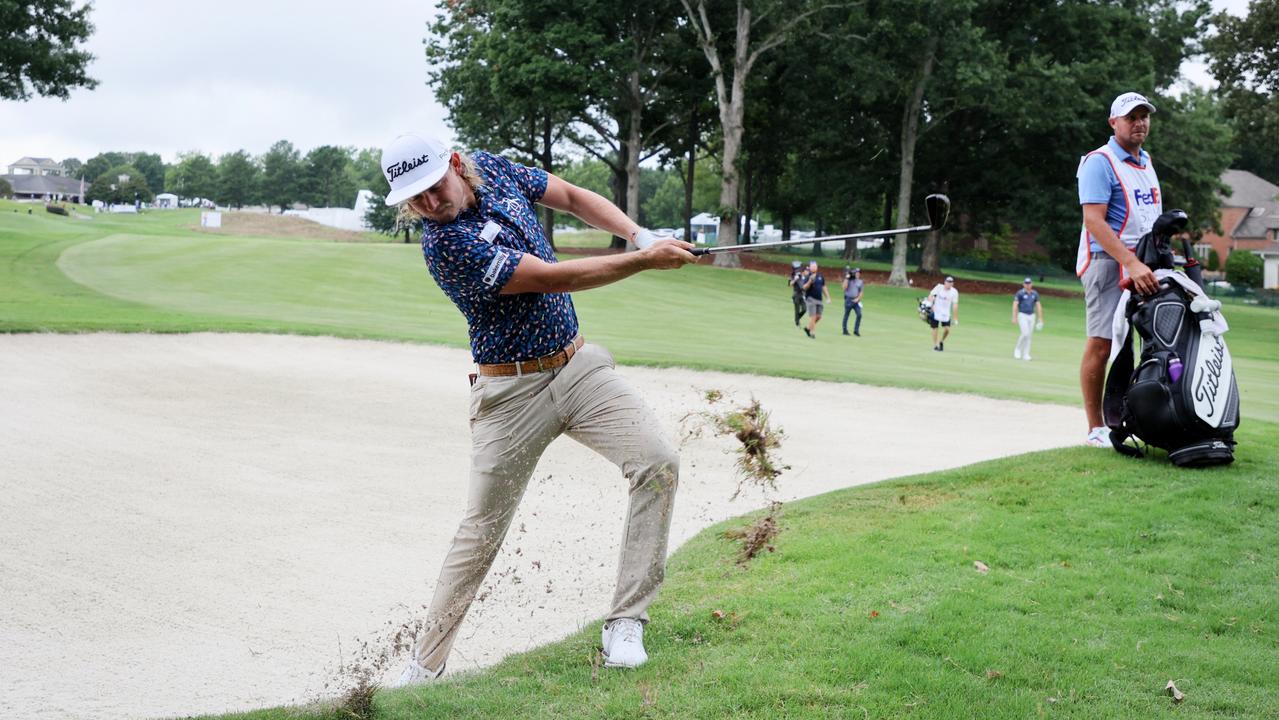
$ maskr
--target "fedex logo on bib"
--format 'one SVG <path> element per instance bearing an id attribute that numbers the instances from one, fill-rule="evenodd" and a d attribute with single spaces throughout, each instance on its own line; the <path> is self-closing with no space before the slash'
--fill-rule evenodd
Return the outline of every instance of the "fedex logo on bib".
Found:
<path id="1" fill-rule="evenodd" d="M 1160 205 L 1160 195 L 1158 187 L 1152 187 L 1148 190 L 1144 191 L 1140 188 L 1133 189 L 1134 200 L 1137 205 Z"/>

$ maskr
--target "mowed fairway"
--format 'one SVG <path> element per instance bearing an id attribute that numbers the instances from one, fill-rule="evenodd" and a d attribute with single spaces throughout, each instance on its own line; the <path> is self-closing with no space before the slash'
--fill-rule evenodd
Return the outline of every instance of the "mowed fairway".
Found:
<path id="1" fill-rule="evenodd" d="M 1206 471 L 1175 471 L 1161 453 L 1140 462 L 1084 447 L 1046 451 L 789 502 L 775 549 L 742 567 L 722 530 L 744 524 L 740 519 L 704 531 L 675 553 L 646 638 L 653 662 L 633 673 L 598 668 L 598 626 L 432 687 L 378 693 L 373 718 L 545 717 L 938 718 L 1279 718 L 1279 569 L 1273 551 L 1279 544 L 1279 458 L 1272 441 L 1279 424 L 1279 311 L 1230 307 L 1230 344 L 1244 397 L 1238 462 Z M 186 211 L 130 217 L 58 218 L 0 202 L 0 331 L 247 331 L 300 333 L 466 345 L 464 322 L 427 275 L 417 246 L 235 237 L 191 230 L 199 215 Z M 914 306 L 924 291 L 868 287 L 862 338 L 840 337 L 838 299 L 812 341 L 794 327 L 784 278 L 701 267 L 638 276 L 576 297 L 585 335 L 610 347 L 621 362 L 683 366 L 940 390 L 1075 405 L 1083 307 L 1080 299 L 1046 298 L 1048 331 L 1036 335 L 1033 363 L 1013 361 L 1009 297 L 961 294 L 960 323 L 944 354 L 934 352 Z M 960 394 L 918 431 L 918 453 L 932 452 L 930 439 L 956 422 L 1000 436 L 1019 432 L 967 411 Z M 252 718 L 351 718 L 352 713 L 327 703 L 250 712 Z M 876 438 L 875 416 L 857 427 L 829 427 L 829 442 L 853 449 Z M 1187 695 L 1177 706 L 1162 689 L 1172 679 Z"/>
<path id="2" fill-rule="evenodd" d="M 0 331 L 117 329 L 158 331 L 237 330 L 298 333 L 416 341 L 466 347 L 463 319 L 428 276 L 417 245 L 342 243 L 235 237 L 187 230 L 199 220 L 191 211 L 122 218 L 98 216 L 91 220 L 0 213 L 1 253 L 8 281 L 0 289 Z M 1017 362 L 1010 355 L 1017 332 L 1010 321 L 1010 297 L 964 294 L 962 274 L 960 320 L 945 353 L 933 353 L 927 327 L 916 318 L 915 305 L 926 290 L 868 287 L 862 338 L 841 337 L 842 302 L 836 297 L 813 342 L 793 327 L 786 285 L 782 277 L 696 266 L 673 272 L 645 273 L 619 284 L 575 296 L 585 336 L 609 346 L 622 363 L 669 365 L 974 393 L 997 397 L 1070 404 L 1076 403 L 1078 358 L 1081 352 L 1082 299 L 1046 298 L 1047 328 L 1035 337 L 1033 363 Z M 1244 416 L 1279 422 L 1279 313 L 1257 307 L 1229 308 L 1230 344 L 1243 392 Z"/>

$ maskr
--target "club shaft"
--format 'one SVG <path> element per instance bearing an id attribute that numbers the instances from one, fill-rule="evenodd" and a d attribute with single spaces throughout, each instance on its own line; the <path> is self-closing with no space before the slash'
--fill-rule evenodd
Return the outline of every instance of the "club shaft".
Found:
<path id="1" fill-rule="evenodd" d="M 878 231 L 818 237 L 785 241 L 732 245 L 698 249 L 694 254 L 721 254 L 731 252 L 757 251 L 790 246 L 811 244 L 831 241 L 888 237 L 900 234 L 930 231 L 934 229 L 930 224 L 912 227 Z"/>

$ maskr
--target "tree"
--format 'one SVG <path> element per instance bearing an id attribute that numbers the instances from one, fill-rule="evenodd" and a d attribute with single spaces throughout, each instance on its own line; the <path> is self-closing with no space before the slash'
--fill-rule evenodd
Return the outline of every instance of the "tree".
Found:
<path id="1" fill-rule="evenodd" d="M 440 101 L 449 109 L 449 118 L 462 144 L 501 154 L 511 154 L 514 160 L 555 172 L 555 149 L 575 117 L 583 113 L 585 90 L 590 71 L 586 66 L 563 62 L 561 47 L 582 32 L 580 23 L 564 21 L 574 7 L 561 4 L 528 8 L 512 0 L 474 0 L 447 4 L 426 43 L 430 83 Z M 554 212 L 547 208 L 542 208 L 544 232 L 553 245 Z"/>
<path id="2" fill-rule="evenodd" d="M 732 20 L 720 16 L 712 23 L 712 9 L 708 9 L 708 0 L 680 0 L 700 46 L 711 68 L 722 131 L 720 222 L 717 242 L 721 245 L 735 244 L 738 234 L 740 177 L 738 163 L 742 145 L 747 81 L 754 66 L 763 54 L 780 45 L 806 20 L 827 6 L 792 0 L 738 0 Z M 715 256 L 716 266 L 740 267 L 741 259 L 735 253 L 723 253 Z M 722 44 L 719 39 L 720 22 L 733 27 L 732 43 Z M 756 26 L 771 17 L 763 36 L 752 39 L 752 33 L 762 29 Z"/>
<path id="3" fill-rule="evenodd" d="M 13 195 L 12 187 L 7 180 L 0 179 L 0 198 L 11 198 Z"/>
<path id="4" fill-rule="evenodd" d="M 190 152 L 179 155 L 177 163 L 168 169 L 165 186 L 172 192 L 183 198 L 198 198 L 212 200 L 219 193 L 217 169 L 210 158 L 199 152 Z"/>
<path id="5" fill-rule="evenodd" d="M 1262 285 L 1263 279 L 1264 263 L 1260 257 L 1246 250 L 1234 250 L 1228 256 L 1225 265 L 1226 280 L 1232 285 L 1243 288 L 1257 288 Z"/>
<path id="6" fill-rule="evenodd" d="M 152 193 L 164 192 L 165 166 L 160 155 L 152 153 L 140 152 L 132 153 L 124 153 L 126 161 L 138 169 L 145 176 L 147 184 Z"/>
<path id="7" fill-rule="evenodd" d="M 251 156 L 244 150 L 223 154 L 217 166 L 218 190 L 217 197 L 219 201 L 236 209 L 241 209 L 244 205 L 257 201 L 260 195 L 261 181 L 261 169 Z"/>
<path id="8" fill-rule="evenodd" d="M 1239 18 L 1224 12 L 1214 15 L 1211 20 L 1217 31 L 1204 42 L 1212 73 L 1219 83 L 1224 112 L 1235 124 L 1235 150 L 1239 157 L 1238 166 L 1273 181 L 1279 181 L 1279 0 L 1250 0 L 1247 17 Z"/>
<path id="9" fill-rule="evenodd" d="M 109 169 L 96 178 L 87 192 L 87 201 L 99 200 L 108 204 L 131 204 L 136 200 L 150 202 L 153 198 L 145 177 L 137 168 L 129 165 L 119 165 Z"/>
<path id="10" fill-rule="evenodd" d="M 300 154 L 288 140 L 280 140 L 273 144 L 262 158 L 262 172 L 261 195 L 267 206 L 278 205 L 282 214 L 300 196 L 300 181 L 303 167 Z"/>
<path id="11" fill-rule="evenodd" d="M 0 2 L 0 99 L 25 101 L 36 95 L 68 99 L 71 88 L 82 87 L 93 89 L 98 83 L 87 75 L 87 67 L 95 56 L 77 47 L 91 35 L 94 26 L 89 22 L 90 3 L 76 9 L 71 0 L 25 0 L 18 2 L 10 1 Z"/>
<path id="12" fill-rule="evenodd" d="M 354 204 L 356 189 L 348 173 L 348 168 L 351 161 L 351 153 L 349 149 L 328 145 L 313 148 L 306 156 L 303 167 L 302 200 L 312 207 L 348 207 Z"/>
<path id="13" fill-rule="evenodd" d="M 61 163 L 67 177 L 79 177 L 84 164 L 84 163 L 77 158 L 68 158 L 61 161 Z"/>
<path id="14" fill-rule="evenodd" d="M 82 169 L 82 173 L 85 177 L 95 179 L 102 174 L 113 167 L 124 164 L 129 164 L 128 159 L 125 153 L 117 152 L 114 151 L 101 153 L 89 159 L 84 165 Z"/>
<path id="15" fill-rule="evenodd" d="M 1191 221 L 1191 231 L 1198 237 L 1206 230 L 1221 231 L 1220 220 L 1221 199 L 1228 191 L 1220 179 L 1233 159 L 1231 129 L 1222 114 L 1214 92 L 1200 88 L 1194 88 L 1179 97 L 1161 96 L 1154 99 L 1159 111 L 1153 116 L 1151 138 L 1145 145 L 1155 162 L 1160 181 L 1165 209 L 1179 208 L 1186 211 Z"/>

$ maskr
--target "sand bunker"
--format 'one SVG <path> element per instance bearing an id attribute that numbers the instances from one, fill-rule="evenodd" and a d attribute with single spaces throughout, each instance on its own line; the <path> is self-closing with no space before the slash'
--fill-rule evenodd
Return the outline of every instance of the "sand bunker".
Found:
<path id="1" fill-rule="evenodd" d="M 362 641 L 408 619 L 426 602 L 463 507 L 468 464 L 468 353 L 438 347 L 288 336 L 199 334 L 177 335 L 0 335 L 0 717 L 148 717 L 236 710 L 314 699 Z M 705 389 L 758 399 L 787 437 L 779 455 L 790 467 L 769 497 L 784 501 L 852 485 L 1077 442 L 1083 415 L 1078 409 L 893 389 L 678 370 L 623 368 L 677 439 L 681 417 L 705 407 Z M 563 636 L 607 611 L 625 507 L 625 485 L 618 469 L 566 437 L 546 452 L 488 581 L 486 600 L 474 606 L 448 667 L 463 672 Z M 749 489 L 730 502 L 737 485 L 731 439 L 708 436 L 685 442 L 672 548 L 709 524 L 768 504 L 761 491 Z"/>

